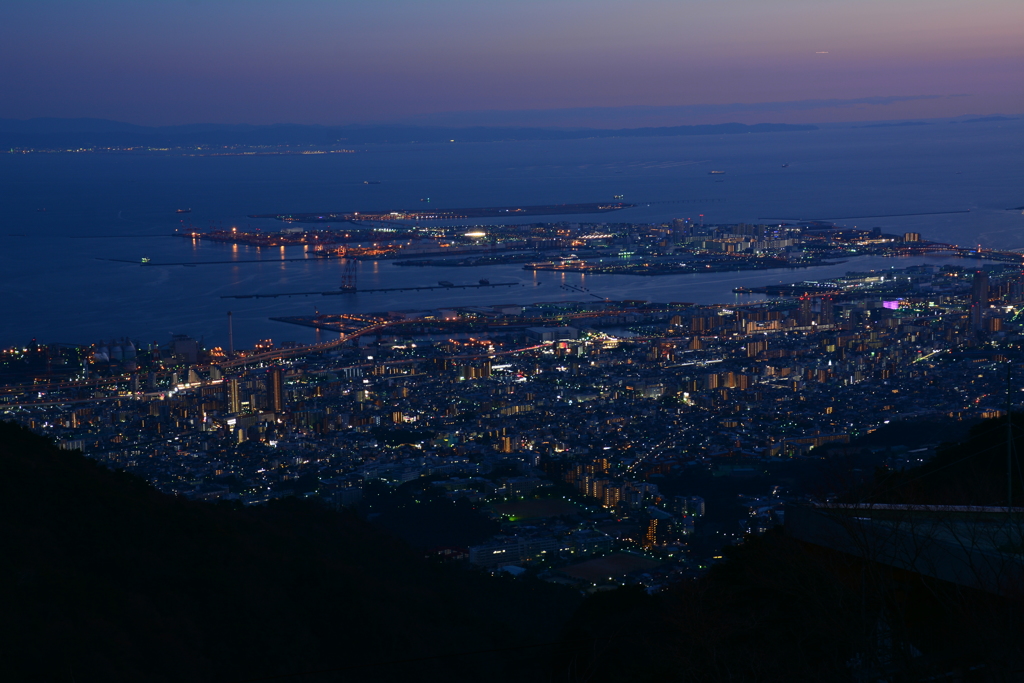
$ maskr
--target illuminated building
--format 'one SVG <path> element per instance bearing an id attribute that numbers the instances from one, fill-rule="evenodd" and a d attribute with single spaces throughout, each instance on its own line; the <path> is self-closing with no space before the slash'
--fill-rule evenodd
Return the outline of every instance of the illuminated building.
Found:
<path id="1" fill-rule="evenodd" d="M 233 379 L 228 380 L 227 394 L 228 412 L 238 414 L 241 410 L 241 404 L 238 379 Z"/>
<path id="2" fill-rule="evenodd" d="M 274 367 L 269 370 L 268 375 L 268 382 L 269 408 L 275 413 L 279 413 L 283 411 L 284 403 L 284 394 L 282 372 L 281 367 Z"/>
<path id="3" fill-rule="evenodd" d="M 655 518 L 650 519 L 646 528 L 643 545 L 644 549 L 651 549 L 657 542 L 658 526 L 659 520 Z"/>

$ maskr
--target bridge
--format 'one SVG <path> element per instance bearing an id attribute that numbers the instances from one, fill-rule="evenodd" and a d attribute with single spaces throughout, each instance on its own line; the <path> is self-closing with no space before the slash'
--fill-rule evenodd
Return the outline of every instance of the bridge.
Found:
<path id="1" fill-rule="evenodd" d="M 371 333 L 399 321 L 379 321 L 366 326 L 332 341 L 286 349 L 280 349 L 232 359 L 213 364 L 226 369 L 265 362 L 270 362 L 286 358 L 313 354 L 327 351 L 342 345 L 362 335 Z M 133 377 L 132 373 L 86 380 L 28 384 L 14 384 L 0 386 L 0 396 L 88 388 L 92 388 L 120 384 L 131 384 Z M 98 397 L 83 399 L 47 399 L 30 403 L 50 404 L 72 402 L 101 400 Z M 193 386 L 186 387 L 184 390 L 211 385 L 220 382 L 207 380 Z M 0 406 L 28 405 L 29 403 L 6 403 L 0 402 Z M 104 399 L 129 397 L 101 397 Z M 171 374 L 166 372 L 159 375 Z"/>
<path id="2" fill-rule="evenodd" d="M 949 244 L 927 242 L 923 243 L 910 243 L 895 249 L 899 255 L 912 255 L 926 253 L 948 252 L 962 258 L 974 258 L 1019 263 L 1024 259 L 1024 255 L 1016 252 L 976 247 L 965 247 Z"/>
<path id="3" fill-rule="evenodd" d="M 221 368 L 226 369 L 266 362 L 281 360 L 287 358 L 314 354 L 324 352 L 339 347 L 360 336 L 373 333 L 398 321 L 379 321 L 366 326 L 332 341 L 286 349 L 280 349 L 228 360 L 220 363 Z"/>

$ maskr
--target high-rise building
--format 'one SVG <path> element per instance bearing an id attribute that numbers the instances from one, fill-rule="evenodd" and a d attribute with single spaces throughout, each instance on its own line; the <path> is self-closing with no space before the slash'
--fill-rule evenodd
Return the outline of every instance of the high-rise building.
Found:
<path id="1" fill-rule="evenodd" d="M 806 295 L 799 298 L 799 307 L 797 313 L 797 322 L 799 327 L 806 327 L 811 325 L 813 319 L 812 306 L 812 298 Z"/>
<path id="2" fill-rule="evenodd" d="M 658 527 L 659 519 L 653 518 L 649 520 L 646 528 L 642 545 L 646 549 L 650 549 L 657 543 L 658 531 Z"/>
<path id="3" fill-rule="evenodd" d="M 974 331 L 981 331 L 984 327 L 984 311 L 988 308 L 989 296 L 989 278 L 987 273 L 983 270 L 979 270 L 974 273 L 972 289 L 970 314 L 971 326 Z"/>
<path id="4" fill-rule="evenodd" d="M 820 310 L 819 323 L 825 325 L 830 325 L 834 323 L 834 310 L 832 298 L 827 296 L 819 298 Z"/>
<path id="5" fill-rule="evenodd" d="M 1018 303 L 1024 300 L 1024 281 L 1019 277 L 1011 281 L 1008 296 L 1010 303 Z"/>
<path id="6" fill-rule="evenodd" d="M 227 381 L 227 395 L 228 413 L 239 413 L 241 410 L 241 400 L 239 382 L 235 377 Z"/>
<path id="7" fill-rule="evenodd" d="M 173 335 L 171 345 L 171 352 L 178 362 L 186 364 L 195 364 L 198 360 L 199 351 L 198 342 L 187 335 Z"/>
<path id="8" fill-rule="evenodd" d="M 622 496 L 622 490 L 620 486 L 614 485 L 608 485 L 604 487 L 603 494 L 603 498 L 602 502 L 604 507 L 613 508 L 618 504 Z"/>
<path id="9" fill-rule="evenodd" d="M 283 411 L 284 405 L 284 395 L 282 371 L 281 367 L 273 367 L 268 372 L 267 385 L 268 397 L 268 407 L 275 413 L 279 413 Z"/>

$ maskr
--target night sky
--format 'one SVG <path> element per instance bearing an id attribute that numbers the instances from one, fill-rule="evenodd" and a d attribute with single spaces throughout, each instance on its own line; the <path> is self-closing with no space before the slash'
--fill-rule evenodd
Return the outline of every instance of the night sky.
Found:
<path id="1" fill-rule="evenodd" d="M 405 120 L 438 123 L 656 125 L 734 121 L 812 122 L 1023 113 L 1024 109 L 1024 2 L 1013 0 L 369 0 L 218 1 L 10 0 L 0 6 L 0 118 L 97 117 L 150 125 L 206 122 L 263 124 L 281 122 L 335 124 Z M 535 109 L 648 107 L 676 109 L 579 111 L 546 116 Z M 487 114 L 438 115 L 450 112 L 492 112 Z"/>

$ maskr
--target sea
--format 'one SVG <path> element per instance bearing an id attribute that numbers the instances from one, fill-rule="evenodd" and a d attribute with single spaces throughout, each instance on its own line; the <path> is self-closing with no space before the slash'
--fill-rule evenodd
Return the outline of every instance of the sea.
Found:
<path id="1" fill-rule="evenodd" d="M 914 231 L 931 240 L 1004 249 L 1024 249 L 1024 119 L 972 122 L 935 121 L 913 126 L 825 125 L 814 131 L 737 135 L 361 146 L 340 154 L 180 156 L 163 153 L 0 153 L 0 346 L 7 348 L 38 341 L 86 344 L 127 337 L 145 344 L 169 342 L 171 334 L 188 334 L 211 346 L 227 344 L 227 313 L 232 312 L 236 348 L 249 347 L 258 340 L 312 342 L 317 331 L 276 321 L 272 317 L 348 312 L 366 312 L 602 298 L 723 303 L 757 300 L 732 293 L 733 288 L 838 276 L 848 272 L 957 261 L 948 257 L 855 258 L 841 264 L 807 269 L 663 276 L 593 275 L 525 271 L 520 265 L 438 268 L 399 267 L 388 261 L 360 262 L 357 275 L 359 288 L 416 287 L 447 280 L 457 284 L 512 282 L 512 287 L 253 299 L 222 298 L 229 295 L 338 290 L 344 266 L 335 260 L 250 263 L 241 261 L 303 257 L 304 249 L 267 250 L 190 240 L 174 234 L 184 228 L 280 228 L 276 220 L 247 218 L 249 214 L 531 205 L 611 201 L 616 194 L 637 207 L 610 214 L 529 218 L 523 221 L 616 222 L 650 223 L 685 217 L 712 223 L 763 223 L 816 219 L 896 233 Z M 142 266 L 143 257 L 155 262 L 189 262 L 192 266 Z"/>

